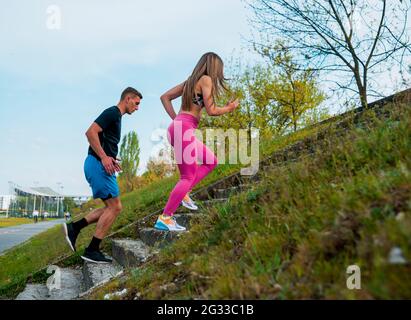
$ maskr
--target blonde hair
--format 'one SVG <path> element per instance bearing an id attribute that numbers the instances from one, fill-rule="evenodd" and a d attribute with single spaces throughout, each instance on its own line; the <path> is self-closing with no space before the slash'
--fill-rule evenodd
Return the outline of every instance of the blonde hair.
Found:
<path id="1" fill-rule="evenodd" d="M 193 101 L 195 94 L 195 87 L 200 78 L 204 75 L 211 77 L 213 86 L 211 94 L 214 101 L 221 95 L 223 90 L 228 91 L 227 86 L 225 82 L 227 80 L 224 76 L 223 69 L 224 65 L 222 60 L 217 54 L 212 52 L 208 52 L 203 55 L 198 62 L 193 71 L 190 77 L 186 80 L 183 91 L 182 98 L 182 110 L 188 111 Z"/>

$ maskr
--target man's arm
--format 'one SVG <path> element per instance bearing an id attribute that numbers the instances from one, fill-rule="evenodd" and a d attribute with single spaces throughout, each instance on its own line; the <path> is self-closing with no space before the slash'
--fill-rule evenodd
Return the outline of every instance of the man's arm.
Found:
<path id="1" fill-rule="evenodd" d="M 94 121 L 93 123 L 86 132 L 86 136 L 91 147 L 94 151 L 99 157 L 107 173 L 111 175 L 115 173 L 116 171 L 120 171 L 121 169 L 117 163 L 112 157 L 108 157 L 105 152 L 101 145 L 99 137 L 99 133 L 104 130 Z"/>
<path id="2" fill-rule="evenodd" d="M 95 122 L 92 123 L 92 124 L 86 132 L 86 136 L 91 147 L 94 151 L 99 157 L 101 159 L 105 158 L 107 156 L 101 145 L 99 138 L 99 133 L 103 131 L 101 127 Z"/>

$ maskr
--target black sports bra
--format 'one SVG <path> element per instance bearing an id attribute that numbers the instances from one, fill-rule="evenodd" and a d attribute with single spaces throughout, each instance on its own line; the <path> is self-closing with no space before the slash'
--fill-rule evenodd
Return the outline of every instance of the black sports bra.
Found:
<path id="1" fill-rule="evenodd" d="M 203 95 L 199 93 L 198 92 L 194 98 L 193 96 L 193 103 L 201 107 L 201 108 L 205 107 L 203 96 Z"/>

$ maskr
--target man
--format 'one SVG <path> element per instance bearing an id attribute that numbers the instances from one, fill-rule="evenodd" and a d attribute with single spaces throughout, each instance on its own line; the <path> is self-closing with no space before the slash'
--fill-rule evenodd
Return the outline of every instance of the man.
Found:
<path id="1" fill-rule="evenodd" d="M 34 209 L 33 214 L 34 223 L 37 223 L 38 221 L 39 212 L 36 210 L 35 211 Z"/>
<path id="2" fill-rule="evenodd" d="M 71 216 L 71 214 L 67 211 L 66 213 L 65 211 L 64 217 L 65 215 L 65 220 L 68 221 L 70 220 Z"/>
<path id="3" fill-rule="evenodd" d="M 118 146 L 121 136 L 121 124 L 122 116 L 126 113 L 130 115 L 138 109 L 142 96 L 140 92 L 133 88 L 129 87 L 122 92 L 120 100 L 118 104 L 105 110 L 94 122 L 87 131 L 86 135 L 90 145 L 87 157 L 84 164 L 84 171 L 86 178 L 92 189 L 94 199 L 99 198 L 104 202 L 105 207 L 94 210 L 87 215 L 82 219 L 73 223 L 64 223 L 63 226 L 67 241 L 73 251 L 75 251 L 75 242 L 81 230 L 88 225 L 93 223 L 97 223 L 95 233 L 82 258 L 87 261 L 98 263 L 109 263 L 113 261 L 106 257 L 99 249 L 100 244 L 121 211 L 122 207 L 119 197 L 119 188 L 116 179 L 116 172 L 122 171 L 116 159 L 118 152 Z"/>

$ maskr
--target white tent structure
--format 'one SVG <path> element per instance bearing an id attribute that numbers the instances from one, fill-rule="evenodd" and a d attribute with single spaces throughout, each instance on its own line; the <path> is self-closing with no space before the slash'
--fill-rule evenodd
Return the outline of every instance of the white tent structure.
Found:
<path id="1" fill-rule="evenodd" d="M 14 196 L 8 210 L 8 215 L 17 216 L 24 216 L 31 217 L 33 212 L 34 211 L 38 211 L 41 215 L 47 212 L 49 217 L 63 217 L 65 208 L 64 209 L 63 202 L 64 198 L 71 198 L 78 204 L 88 200 L 88 196 L 69 196 L 61 194 L 48 187 L 27 187 L 21 186 L 12 182 L 9 182 L 10 193 Z"/>

